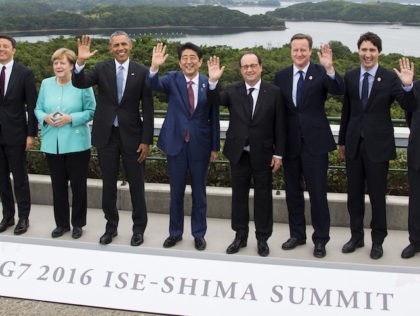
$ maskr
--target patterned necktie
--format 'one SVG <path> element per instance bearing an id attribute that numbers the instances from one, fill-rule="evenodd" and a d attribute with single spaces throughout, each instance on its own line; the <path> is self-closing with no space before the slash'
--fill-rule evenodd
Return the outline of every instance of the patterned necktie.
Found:
<path id="1" fill-rule="evenodd" d="M 303 75 L 303 71 L 301 70 L 298 71 L 299 75 L 299 78 L 297 83 L 296 96 L 296 107 L 300 104 L 301 98 L 302 89 L 304 80 Z"/>
<path id="2" fill-rule="evenodd" d="M 121 64 L 118 68 L 117 75 L 117 85 L 118 101 L 120 104 L 123 94 L 123 90 L 124 72 L 124 68 Z"/>
<path id="3" fill-rule="evenodd" d="M 1 95 L 4 96 L 5 94 L 5 74 L 6 66 L 3 66 L 1 71 L 0 78 L 0 85 Z"/>
<path id="4" fill-rule="evenodd" d="M 254 88 L 249 88 L 248 91 L 249 91 L 248 94 L 249 107 L 251 116 L 252 118 L 253 114 L 254 100 L 253 99 L 252 92 L 256 89 Z"/>
<path id="5" fill-rule="evenodd" d="M 193 114 L 195 108 L 194 105 L 194 92 L 192 86 L 194 82 L 190 80 L 188 83 L 188 92 L 189 106 L 190 114 Z"/>
<path id="6" fill-rule="evenodd" d="M 363 108 L 364 109 L 365 109 L 367 104 L 369 91 L 369 73 L 367 72 L 365 72 L 364 77 L 362 84 L 361 96 L 361 100 Z"/>

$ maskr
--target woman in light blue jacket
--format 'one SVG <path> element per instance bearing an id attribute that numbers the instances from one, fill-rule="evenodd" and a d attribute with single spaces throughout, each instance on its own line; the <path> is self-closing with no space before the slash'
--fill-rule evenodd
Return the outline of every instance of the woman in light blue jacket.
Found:
<path id="1" fill-rule="evenodd" d="M 86 225 L 87 203 L 87 173 L 90 156 L 91 138 L 88 123 L 93 117 L 96 105 L 94 94 L 92 88 L 86 89 L 78 89 L 73 86 L 71 80 L 72 72 L 77 58 L 74 52 L 65 48 L 59 48 L 51 57 L 55 76 L 43 80 L 41 86 L 35 111 L 38 120 L 42 125 L 41 151 L 45 153 L 50 171 L 53 191 L 54 216 L 57 227 L 50 233 L 53 238 L 59 237 L 70 230 L 70 222 L 73 227 L 72 238 L 80 238 L 83 232 L 82 227 Z M 68 199 L 68 181 L 70 181 L 72 192 L 72 212 L 70 221 L 70 211 Z"/>

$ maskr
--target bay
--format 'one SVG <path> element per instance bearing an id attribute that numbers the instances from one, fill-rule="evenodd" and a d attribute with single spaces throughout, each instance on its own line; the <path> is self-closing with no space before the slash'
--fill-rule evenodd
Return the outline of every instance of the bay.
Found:
<path id="1" fill-rule="evenodd" d="M 154 29 L 124 29 L 132 36 L 147 35 L 172 41 L 186 42 L 190 41 L 198 45 L 214 46 L 218 45 L 227 46 L 238 49 L 252 48 L 258 46 L 266 48 L 281 47 L 289 42 L 291 37 L 296 33 L 308 33 L 313 37 L 314 47 L 318 48 L 320 44 L 332 41 L 339 41 L 353 52 L 357 51 L 357 40 L 361 34 L 371 30 L 382 38 L 383 54 L 397 53 L 407 56 L 420 57 L 420 27 L 414 26 L 406 26 L 398 24 L 360 24 L 325 22 L 286 22 L 286 30 L 258 31 L 251 31 L 239 32 L 235 29 L 208 29 L 186 28 Z M 75 32 L 64 31 L 60 32 L 52 32 L 41 34 L 16 34 L 16 40 L 29 42 L 46 41 L 59 36 L 69 37 L 78 36 L 87 32 L 91 35 L 92 31 L 86 30 Z M 228 8 L 238 10 L 249 15 L 260 14 L 275 10 L 275 7 L 240 6 Z M 107 37 L 115 30 L 95 30 L 92 37 Z M 283 7 L 293 4 L 293 2 L 280 2 Z"/>

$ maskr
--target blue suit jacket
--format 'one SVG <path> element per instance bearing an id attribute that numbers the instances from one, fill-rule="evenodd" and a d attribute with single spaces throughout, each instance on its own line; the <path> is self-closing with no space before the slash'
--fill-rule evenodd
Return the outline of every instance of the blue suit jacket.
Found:
<path id="1" fill-rule="evenodd" d="M 280 87 L 282 96 L 286 109 L 286 128 L 287 132 L 286 151 L 286 156 L 292 157 L 300 154 L 302 138 L 311 153 L 315 155 L 324 154 L 334 150 L 336 146 L 325 111 L 325 103 L 328 93 L 338 95 L 342 95 L 344 91 L 344 87 L 343 80 L 336 71 L 334 80 L 327 75 L 323 66 L 311 62 L 308 68 L 305 78 L 303 86 L 301 101 L 298 107 L 294 105 L 292 97 L 293 75 L 293 65 L 277 72 L 275 76 L 275 84 Z"/>
<path id="2" fill-rule="evenodd" d="M 146 82 L 150 89 L 162 92 L 168 94 L 168 107 L 166 117 L 162 126 L 157 144 L 159 148 L 168 155 L 177 155 L 182 149 L 187 128 L 189 129 L 190 143 L 193 148 L 194 159 L 209 159 L 210 155 L 210 151 L 219 151 L 220 147 L 220 135 L 219 110 L 217 106 L 207 104 L 207 100 L 208 78 L 199 74 L 198 100 L 196 108 L 192 115 L 190 114 L 188 97 L 187 84 L 183 72 L 179 71 L 172 71 L 161 77 L 157 74 L 152 77 L 148 76 Z"/>

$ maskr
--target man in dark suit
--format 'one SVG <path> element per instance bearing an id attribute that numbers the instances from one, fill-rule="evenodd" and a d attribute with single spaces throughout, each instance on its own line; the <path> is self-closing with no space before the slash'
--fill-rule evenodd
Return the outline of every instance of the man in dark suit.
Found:
<path id="1" fill-rule="evenodd" d="M 350 216 L 351 239 L 342 247 L 342 253 L 352 253 L 357 248 L 364 246 L 364 238 L 363 221 L 365 210 L 364 196 L 366 183 L 372 209 L 371 231 L 372 245 L 370 255 L 371 259 L 380 259 L 383 254 L 382 244 L 387 234 L 386 211 L 386 194 L 389 160 L 395 159 L 396 153 L 393 127 L 390 112 L 390 108 L 395 99 L 405 110 L 412 110 L 416 105 L 412 89 L 413 77 L 413 72 L 408 64 L 402 64 L 401 71 L 392 72 L 385 69 L 378 64 L 379 57 L 382 49 L 382 42 L 379 36 L 370 32 L 361 35 L 357 43 L 361 66 L 347 72 L 344 79 L 345 85 L 345 90 L 339 136 L 340 154 L 346 161 L 346 167 L 348 190 L 348 198 L 347 205 Z"/>
<path id="2" fill-rule="evenodd" d="M 229 255 L 238 252 L 240 248 L 246 246 L 249 230 L 249 208 L 248 204 L 251 179 L 254 185 L 254 219 L 256 231 L 258 254 L 265 257 L 270 253 L 267 241 L 272 234 L 273 222 L 272 187 L 272 174 L 276 172 L 281 164 L 281 158 L 284 154 L 285 140 L 284 107 L 281 101 L 279 88 L 261 80 L 262 65 L 260 56 L 253 52 L 249 52 L 242 55 L 239 62 L 242 76 L 245 81 L 227 86 L 222 92 L 218 93 L 216 85 L 223 72 L 224 67 L 220 68 L 220 62 L 218 57 L 212 57 L 208 60 L 210 89 L 208 95 L 210 104 L 219 104 L 229 107 L 230 119 L 223 152 L 230 162 L 232 183 L 232 211 L 231 226 L 236 233 L 235 238 L 226 251 Z"/>
<path id="3" fill-rule="evenodd" d="M 416 81 L 414 84 L 414 91 L 417 101 L 417 108 L 413 111 L 406 112 L 406 116 L 407 124 L 410 129 L 410 133 L 408 142 L 407 155 L 409 190 L 408 224 L 409 240 L 410 244 L 404 248 L 400 256 L 405 259 L 413 257 L 415 253 L 420 252 L 420 183 L 420 111 L 419 107 L 420 103 L 420 81 Z M 401 59 L 399 63 L 407 63 L 407 59 Z M 409 66 L 414 73 L 414 65 L 413 63 Z"/>
<path id="4" fill-rule="evenodd" d="M 328 44 L 322 44 L 318 53 L 320 65 L 310 62 L 312 50 L 312 40 L 311 36 L 299 33 L 294 35 L 290 42 L 293 65 L 277 72 L 275 76 L 275 84 L 280 87 L 283 102 L 286 106 L 286 128 L 287 132 L 286 151 L 283 161 L 290 234 L 290 238 L 281 246 L 285 250 L 289 250 L 306 243 L 306 233 L 304 187 L 305 182 L 310 197 L 312 225 L 314 229 L 312 240 L 315 246 L 313 253 L 315 257 L 321 258 L 326 255 L 325 246 L 329 240 L 330 218 L 327 196 L 328 153 L 336 149 L 336 145 L 325 112 L 325 103 L 328 93 L 339 95 L 343 94 L 344 90 L 343 81 L 333 66 L 332 51 Z"/>
<path id="5" fill-rule="evenodd" d="M 37 122 L 34 112 L 37 96 L 33 73 L 27 68 L 17 63 L 13 59 L 16 49 L 16 41 L 8 35 L 0 35 L 0 117 L 0 195 L 3 207 L 3 218 L 0 224 L 0 233 L 15 224 L 15 209 L 10 177 L 10 171 L 13 175 L 14 187 L 18 212 L 19 220 L 14 230 L 14 234 L 18 235 L 26 232 L 29 225 L 29 216 L 31 205 L 28 176 L 26 165 L 26 151 L 31 149 L 38 131 Z"/>
<path id="6" fill-rule="evenodd" d="M 147 216 L 144 185 L 144 174 L 145 162 L 149 149 L 149 145 L 153 143 L 153 102 L 151 90 L 146 87 L 147 68 L 129 60 L 132 44 L 131 40 L 125 32 L 117 31 L 110 36 L 109 49 L 114 58 L 96 64 L 94 68 L 85 74 L 84 67 L 85 61 L 96 53 L 90 51 L 91 38 L 87 35 L 78 40 L 78 58 L 73 77 L 73 85 L 79 88 L 86 88 L 98 85 L 97 105 L 93 120 L 92 139 L 92 144 L 97 148 L 103 182 L 102 201 L 103 210 L 107 221 L 105 233 L 100 237 L 100 244 L 106 244 L 112 242 L 113 237 L 117 236 L 117 229 L 119 218 L 116 206 L 117 196 L 117 181 L 121 156 L 129 185 L 132 205 L 133 233 L 131 241 L 131 246 L 137 246 L 143 243 L 143 236 L 147 223 Z M 142 110 L 140 114 L 140 102 Z"/>
<path id="7" fill-rule="evenodd" d="M 206 196 L 206 184 L 209 162 L 217 158 L 220 147 L 220 135 L 219 112 L 217 106 L 208 106 L 207 99 L 208 78 L 198 73 L 202 63 L 202 52 L 201 48 L 191 43 L 185 43 L 178 48 L 178 58 L 181 71 L 172 71 L 160 78 L 158 74 L 158 70 L 168 57 L 165 44 L 160 43 L 154 48 L 147 84 L 151 89 L 166 93 L 169 99 L 167 113 L 161 129 L 157 145 L 163 151 L 167 154 L 168 171 L 170 178 L 170 192 L 171 190 L 169 236 L 162 245 L 166 248 L 172 247 L 182 239 L 184 220 L 184 198 L 187 173 L 189 173 L 191 178 L 192 199 L 191 222 L 191 228 L 196 250 L 202 250 L 206 248 L 205 234 L 207 229 L 206 218 L 207 201 Z"/>

